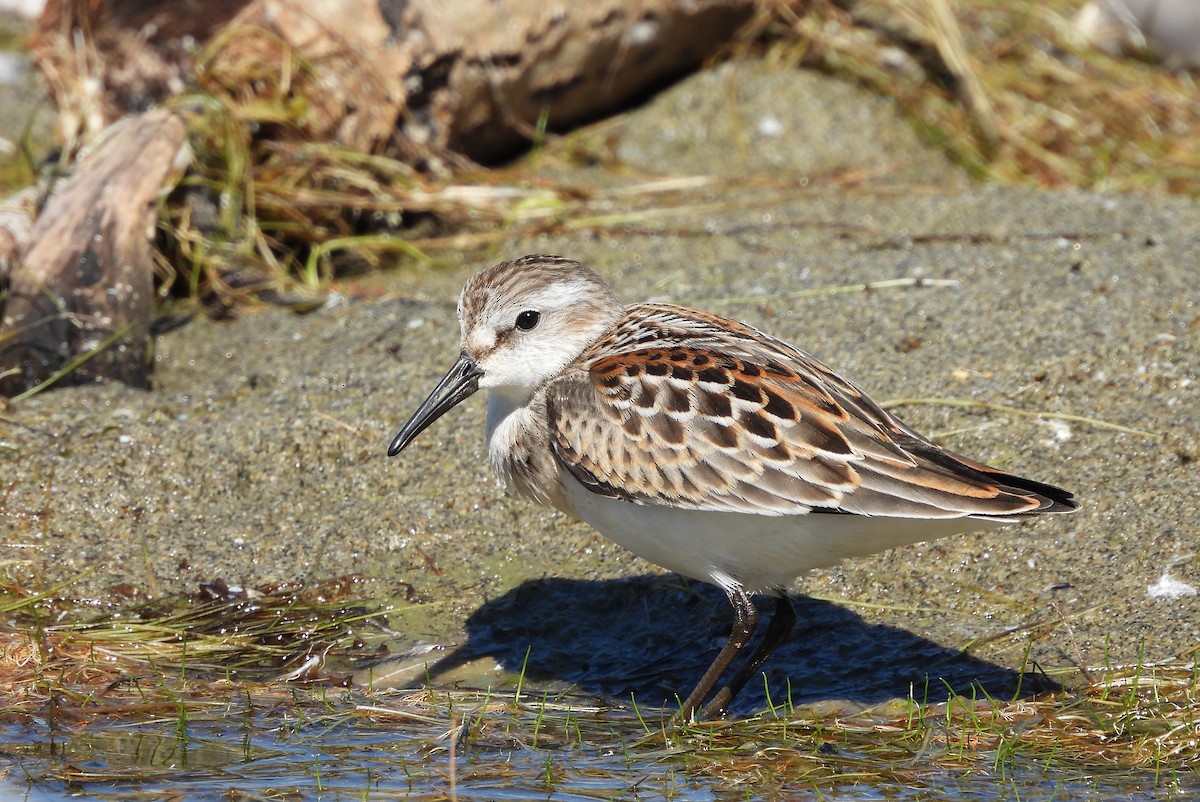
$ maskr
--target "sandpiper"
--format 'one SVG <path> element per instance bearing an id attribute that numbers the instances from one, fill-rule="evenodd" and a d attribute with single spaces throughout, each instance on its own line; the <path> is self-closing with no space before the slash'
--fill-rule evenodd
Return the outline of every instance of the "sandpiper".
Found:
<path id="1" fill-rule="evenodd" d="M 807 353 L 741 322 L 678 306 L 650 303 L 625 306 L 597 274 L 577 261 L 550 255 L 530 255 L 483 270 L 467 281 L 457 305 L 462 351 L 453 366 L 394 438 L 387 453 L 394 457 L 441 415 L 482 387 L 490 391 L 485 433 L 493 469 L 515 492 L 580 518 L 609 538 L 655 564 L 724 589 L 736 615 L 729 639 L 680 708 L 686 718 L 718 716 L 792 629 L 796 617 L 786 592 L 793 580 L 810 569 L 912 543 L 1076 509 L 1071 492 L 955 455 L 908 427 L 850 382 Z M 704 701 L 757 628 L 756 592 L 774 596 L 774 611 L 758 647 L 702 709 Z"/>

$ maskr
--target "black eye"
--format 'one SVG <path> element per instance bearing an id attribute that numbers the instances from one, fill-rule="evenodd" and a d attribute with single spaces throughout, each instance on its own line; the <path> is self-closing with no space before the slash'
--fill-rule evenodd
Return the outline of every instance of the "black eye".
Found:
<path id="1" fill-rule="evenodd" d="M 519 313 L 515 321 L 516 328 L 524 331 L 528 331 L 534 329 L 540 321 L 540 312 L 535 310 L 526 310 Z"/>

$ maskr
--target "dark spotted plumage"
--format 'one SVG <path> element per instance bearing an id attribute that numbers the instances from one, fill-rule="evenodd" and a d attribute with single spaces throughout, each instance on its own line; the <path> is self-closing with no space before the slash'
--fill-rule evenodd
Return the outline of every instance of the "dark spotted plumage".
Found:
<path id="1" fill-rule="evenodd" d="M 1000 518 L 1071 509 L 1070 494 L 958 457 L 919 435 L 812 356 L 741 323 L 681 307 L 646 303 L 628 308 L 621 320 L 545 388 L 551 446 L 559 462 L 587 488 L 640 503 L 772 515 L 796 515 L 818 508 L 872 516 L 941 518 L 962 517 Z"/>

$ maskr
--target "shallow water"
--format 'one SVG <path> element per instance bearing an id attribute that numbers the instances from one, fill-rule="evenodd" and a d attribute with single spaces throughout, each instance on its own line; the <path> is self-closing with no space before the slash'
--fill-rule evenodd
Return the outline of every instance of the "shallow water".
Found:
<path id="1" fill-rule="evenodd" d="M 664 738 L 655 721 L 642 722 L 628 709 L 580 705 L 567 715 L 557 706 L 544 722 L 503 712 L 482 712 L 484 705 L 463 710 L 464 721 L 405 715 L 382 720 L 364 718 L 364 709 L 338 701 L 316 716 L 282 705 L 259 711 L 240 703 L 227 719 L 191 724 L 170 720 L 125 726 L 115 723 L 49 731 L 42 721 L 0 730 L 0 748 L 7 775 L 0 783 L 0 798 L 36 801 L 66 799 L 365 799 L 580 800 L 613 799 L 743 800 L 787 798 L 837 800 L 1132 800 L 1194 799 L 1200 792 L 1200 776 L 1194 773 L 1113 771 L 1107 774 L 1073 764 L 1065 757 L 1015 755 L 997 762 L 993 753 L 941 754 L 927 761 L 921 751 L 904 761 L 887 761 L 835 741 L 800 737 L 779 744 L 748 738 L 708 750 L 699 729 Z"/>

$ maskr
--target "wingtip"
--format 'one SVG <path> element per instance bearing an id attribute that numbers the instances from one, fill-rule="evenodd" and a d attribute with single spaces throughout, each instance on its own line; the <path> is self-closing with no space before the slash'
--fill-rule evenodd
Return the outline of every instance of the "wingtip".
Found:
<path id="1" fill-rule="evenodd" d="M 1005 475 L 998 482 L 1004 491 L 1027 496 L 1039 502 L 1038 506 L 1029 510 L 1030 514 L 1068 513 L 1076 511 L 1080 506 L 1073 493 L 1060 487 L 1014 475 Z"/>
<path id="2" fill-rule="evenodd" d="M 1013 475 L 1005 475 L 1001 477 L 992 477 L 992 480 L 1003 494 L 1010 498 L 1027 500 L 1028 507 L 997 517 L 997 519 L 1031 517 L 1046 514 L 1060 514 L 1071 513 L 1079 509 L 1080 505 L 1071 492 L 1059 487 Z"/>
<path id="3" fill-rule="evenodd" d="M 1053 488 L 1058 491 L 1059 495 L 1055 496 L 1046 496 L 1050 504 L 1044 508 L 1039 510 L 1039 512 L 1053 513 L 1068 513 L 1076 511 L 1080 508 L 1080 503 L 1075 499 L 1073 494 L 1060 488 Z"/>

